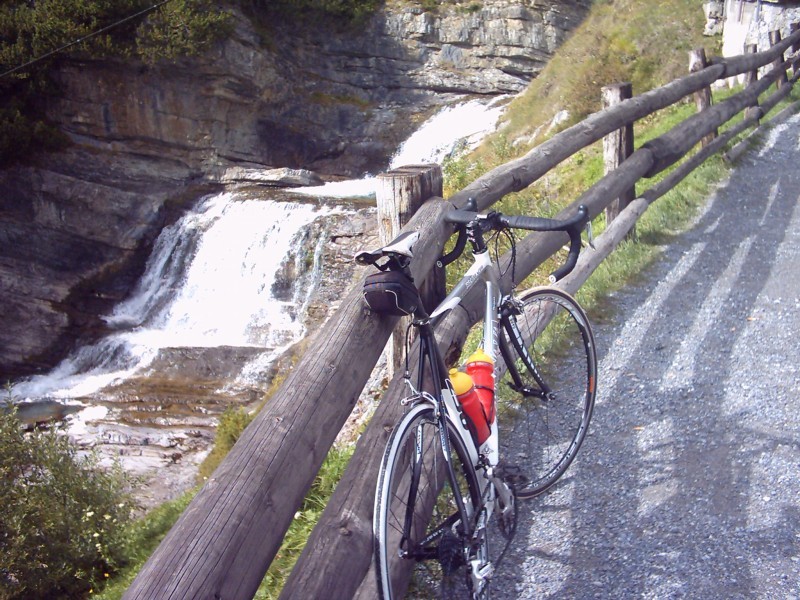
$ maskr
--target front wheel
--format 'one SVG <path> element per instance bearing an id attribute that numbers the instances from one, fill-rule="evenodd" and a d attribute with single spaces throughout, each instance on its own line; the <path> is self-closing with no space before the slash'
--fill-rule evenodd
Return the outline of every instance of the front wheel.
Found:
<path id="1" fill-rule="evenodd" d="M 502 452 L 504 459 L 514 471 L 518 480 L 516 491 L 518 498 L 529 498 L 542 493 L 554 484 L 565 472 L 575 457 L 587 432 L 595 401 L 597 364 L 594 340 L 588 320 L 583 310 L 571 296 L 556 288 L 537 288 L 504 306 L 502 319 L 504 340 L 501 347 L 509 372 L 498 392 L 498 411 L 505 430 Z M 513 432 L 508 432 L 508 426 L 513 427 Z"/>
<path id="2" fill-rule="evenodd" d="M 473 534 L 480 497 L 478 476 L 470 460 L 466 449 L 455 431 L 449 431 L 450 460 L 455 474 L 455 484 L 449 480 L 439 432 L 440 426 L 431 406 L 419 405 L 410 411 L 397 426 L 390 437 L 380 470 L 376 494 L 373 529 L 375 538 L 374 551 L 379 597 L 383 599 L 450 597 L 481 597 L 480 590 L 474 594 L 470 565 L 488 561 L 485 534 L 476 546 Z M 458 498 L 462 498 L 464 511 L 458 511 Z"/>

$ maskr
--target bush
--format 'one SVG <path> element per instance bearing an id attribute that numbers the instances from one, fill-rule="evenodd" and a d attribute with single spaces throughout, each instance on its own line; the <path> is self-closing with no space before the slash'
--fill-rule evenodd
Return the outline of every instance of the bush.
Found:
<path id="1" fill-rule="evenodd" d="M 215 41 L 229 34 L 231 29 L 229 13 L 219 11 L 210 0 L 176 0 L 166 5 L 143 22 L 137 29 L 136 41 L 138 54 L 145 62 L 153 64 L 161 60 L 173 60 L 182 56 L 196 55 Z"/>
<path id="2" fill-rule="evenodd" d="M 200 466 L 198 476 L 198 482 L 201 483 L 213 473 L 239 438 L 246 427 L 254 419 L 255 415 L 240 407 L 228 407 L 221 416 L 217 429 L 213 448 L 209 454 Z"/>
<path id="3" fill-rule="evenodd" d="M 131 519 L 131 504 L 125 492 L 127 480 L 119 467 L 103 469 L 93 453 L 83 457 L 67 437 L 55 427 L 26 433 L 14 412 L 0 409 L 0 506 L 4 507 L 0 521 L 0 600 L 31 598 L 80 598 L 117 570 L 125 560 L 124 526 Z"/>
<path id="4" fill-rule="evenodd" d="M 265 10 L 269 13 L 276 12 L 283 18 L 304 23 L 321 23 L 333 19 L 342 22 L 357 23 L 367 18 L 375 12 L 380 5 L 379 0 L 240 0 L 243 7 L 256 9 L 256 11 Z"/>

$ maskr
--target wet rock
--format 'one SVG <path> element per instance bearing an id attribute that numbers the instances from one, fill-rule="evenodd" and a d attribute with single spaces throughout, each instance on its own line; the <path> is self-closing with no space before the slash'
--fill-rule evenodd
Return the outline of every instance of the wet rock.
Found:
<path id="1" fill-rule="evenodd" d="M 323 179 L 318 175 L 306 169 L 277 168 L 273 169 L 230 167 L 225 172 L 221 179 L 222 183 L 228 184 L 235 183 L 254 183 L 280 187 L 296 187 L 320 185 L 324 183 Z"/>

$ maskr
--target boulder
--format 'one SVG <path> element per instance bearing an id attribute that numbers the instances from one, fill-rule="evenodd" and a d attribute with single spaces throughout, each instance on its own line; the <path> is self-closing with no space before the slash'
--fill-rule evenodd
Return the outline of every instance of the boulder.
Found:
<path id="1" fill-rule="evenodd" d="M 228 167 L 221 178 L 221 182 L 225 184 L 240 183 L 261 184 L 276 187 L 293 187 L 314 186 L 323 184 L 324 180 L 314 172 L 303 169 L 280 168 L 266 169 L 239 167 Z"/>

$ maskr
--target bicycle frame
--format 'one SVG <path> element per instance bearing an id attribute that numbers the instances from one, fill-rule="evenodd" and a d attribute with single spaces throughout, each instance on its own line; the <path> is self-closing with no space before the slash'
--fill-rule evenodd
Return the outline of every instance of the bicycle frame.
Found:
<path id="1" fill-rule="evenodd" d="M 501 297 L 499 281 L 500 275 L 498 264 L 492 262 L 488 249 L 481 252 L 473 252 L 474 262 L 462 278 L 428 318 L 415 320 L 414 325 L 418 328 L 420 336 L 420 367 L 417 390 L 409 384 L 416 398 L 423 398 L 434 405 L 439 422 L 440 441 L 445 459 L 450 456 L 450 446 L 447 434 L 448 420 L 458 432 L 479 475 L 482 498 L 482 505 L 471 514 L 457 490 L 459 486 L 453 485 L 459 514 L 468 528 L 466 533 L 470 535 L 480 528 L 481 509 L 485 509 L 485 523 L 493 513 L 498 493 L 505 507 L 511 506 L 513 502 L 509 488 L 493 475 L 499 460 L 499 436 L 497 418 L 490 425 L 490 436 L 479 448 L 470 433 L 468 422 L 454 391 L 445 365 L 437 346 L 434 334 L 435 325 L 441 321 L 447 313 L 459 305 L 464 297 L 475 285 L 484 284 L 484 326 L 482 340 L 484 352 L 497 364 L 499 352 L 505 359 L 511 355 L 505 341 L 498 333 L 501 323 L 511 331 L 510 321 L 501 318 L 501 309 L 508 300 Z M 418 392 L 423 388 L 425 362 L 429 363 L 432 389 L 438 390 L 438 398 Z M 457 481 L 452 466 L 448 459 L 447 464 L 448 479 L 452 482 Z M 518 385 L 520 379 L 512 362 L 507 360 L 507 365 Z"/>
<path id="2" fill-rule="evenodd" d="M 355 260 L 389 274 L 371 274 L 364 283 L 364 297 L 369 307 L 378 313 L 398 316 L 411 314 L 419 336 L 418 372 L 413 383 L 407 361 L 404 379 L 411 392 L 401 403 L 409 409 L 389 438 L 381 467 L 376 493 L 374 527 L 378 582 L 384 597 L 394 597 L 393 559 L 438 560 L 444 577 L 467 565 L 468 583 L 474 597 L 481 597 L 494 569 L 489 553 L 487 525 L 496 507 L 500 515 L 500 530 L 509 542 L 517 526 L 516 498 L 529 498 L 550 486 L 567 468 L 581 442 L 594 398 L 592 371 L 597 362 L 591 349 L 591 332 L 577 320 L 583 312 L 567 294 L 535 290 L 519 299 L 501 291 L 501 267 L 492 257 L 483 235 L 513 229 L 566 232 L 571 240 L 566 261 L 550 277 L 552 283 L 574 269 L 581 247 L 581 232 L 588 219 L 588 209 L 581 205 L 574 216 L 564 220 L 504 215 L 498 212 L 479 215 L 473 202 L 464 210 L 452 209 L 444 220 L 457 226 L 458 237 L 452 250 L 440 257 L 440 265 L 452 264 L 470 242 L 474 262 L 444 300 L 428 315 L 414 287 L 410 266 L 419 232 L 406 232 L 384 248 L 357 253 Z M 585 395 L 579 428 L 569 452 L 560 457 L 545 477 L 531 480 L 515 465 L 501 461 L 496 407 L 498 376 L 501 356 L 511 378 L 510 387 L 525 398 L 540 398 L 530 409 L 560 399 L 561 378 L 553 377 L 554 389 L 547 386 L 538 365 L 538 348 L 529 348 L 561 306 L 577 323 L 587 357 L 589 395 Z M 481 349 L 495 365 L 492 379 L 483 379 L 485 362 L 467 366 L 467 370 L 478 369 L 474 383 L 463 377 L 465 396 L 458 398 L 434 334 L 434 327 L 470 294 L 483 293 L 483 325 Z M 507 233 L 512 250 L 515 238 Z M 492 422 L 483 424 L 488 412 Z"/>

